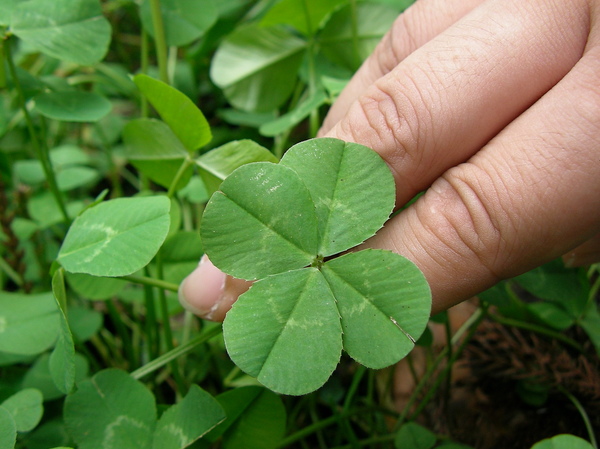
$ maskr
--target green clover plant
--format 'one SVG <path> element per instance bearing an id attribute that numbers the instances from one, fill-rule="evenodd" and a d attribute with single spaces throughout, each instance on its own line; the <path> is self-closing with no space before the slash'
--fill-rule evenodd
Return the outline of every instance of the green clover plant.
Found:
<path id="1" fill-rule="evenodd" d="M 217 267 L 235 277 L 256 281 L 227 314 L 223 327 L 226 346 L 231 359 L 244 371 L 272 390 L 283 394 L 300 395 L 314 391 L 325 383 L 339 362 L 343 348 L 353 359 L 368 367 L 378 369 L 391 365 L 408 354 L 428 323 L 431 304 L 430 289 L 422 273 L 412 262 L 397 254 L 383 250 L 369 249 L 338 255 L 374 235 L 383 225 L 394 208 L 395 184 L 388 166 L 373 150 L 357 144 L 329 138 L 307 140 L 290 148 L 279 163 L 261 162 L 244 165 L 228 176 L 206 206 L 201 227 L 201 235 L 206 253 Z"/>

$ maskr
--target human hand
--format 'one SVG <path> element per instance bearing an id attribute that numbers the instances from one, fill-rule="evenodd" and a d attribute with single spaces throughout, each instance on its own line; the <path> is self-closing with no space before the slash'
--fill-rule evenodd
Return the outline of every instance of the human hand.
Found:
<path id="1" fill-rule="evenodd" d="M 568 252 L 567 262 L 574 265 L 600 260 L 600 0 L 534 0 L 527 2 L 516 0 L 420 0 L 403 14 L 354 77 L 329 112 L 319 135 L 360 143 L 376 150 L 390 166 L 396 181 L 398 207 L 421 191 L 428 190 L 419 200 L 389 221 L 383 229 L 361 246 L 392 250 L 412 260 L 423 271 L 432 288 L 434 314 L 490 287 L 501 279 L 515 276 Z M 199 316 L 221 321 L 237 297 L 250 285 L 226 276 L 204 258 L 199 268 L 184 281 L 180 289 L 183 304 Z"/>

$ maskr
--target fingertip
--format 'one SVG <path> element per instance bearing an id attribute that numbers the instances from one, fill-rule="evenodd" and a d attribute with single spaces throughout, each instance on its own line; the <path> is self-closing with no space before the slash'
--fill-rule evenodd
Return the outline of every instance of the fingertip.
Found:
<path id="1" fill-rule="evenodd" d="M 226 274 L 213 265 L 206 255 L 203 255 L 197 268 L 193 271 L 181 282 L 178 293 L 178 297 L 181 304 L 188 311 L 202 318 L 217 321 L 222 321 L 225 313 L 220 313 L 219 310 L 225 288 Z"/>

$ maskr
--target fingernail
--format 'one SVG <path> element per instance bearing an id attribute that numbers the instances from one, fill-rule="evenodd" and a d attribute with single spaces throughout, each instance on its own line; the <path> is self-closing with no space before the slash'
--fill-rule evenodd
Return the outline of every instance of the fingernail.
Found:
<path id="1" fill-rule="evenodd" d="M 212 320 L 222 300 L 225 286 L 226 275 L 212 264 L 212 263 L 205 254 L 201 259 L 198 267 L 181 282 L 178 293 L 178 297 L 181 304 L 185 309 L 205 319 Z"/>

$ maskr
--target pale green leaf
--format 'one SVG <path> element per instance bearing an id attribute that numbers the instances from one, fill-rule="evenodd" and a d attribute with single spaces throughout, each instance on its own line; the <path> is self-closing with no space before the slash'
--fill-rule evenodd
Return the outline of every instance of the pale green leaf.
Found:
<path id="1" fill-rule="evenodd" d="M 30 47 L 56 58 L 84 65 L 92 65 L 103 59 L 108 50 L 111 36 L 111 27 L 108 21 L 103 17 L 100 2 L 96 0 L 30 0 L 20 4 L 12 10 L 11 31 Z"/>
<path id="2" fill-rule="evenodd" d="M 116 448 L 123 449 L 150 449 L 156 418 L 156 408 L 154 396 L 144 385 L 134 379 L 125 372 L 114 368 L 98 372 L 94 377 L 79 384 L 77 391 L 66 398 L 64 406 L 64 419 L 71 435 L 80 449 Z"/>
<path id="3" fill-rule="evenodd" d="M 270 122 L 264 124 L 259 128 L 259 132 L 263 135 L 269 137 L 273 137 L 290 129 L 309 116 L 311 112 L 326 103 L 328 99 L 323 90 L 317 90 L 313 95 L 307 98 L 296 107 L 282 116 Z"/>
<path id="4" fill-rule="evenodd" d="M 431 306 L 431 295 L 429 287 L 422 273 L 412 262 L 397 254 L 388 251 L 369 249 L 344 255 L 326 262 L 321 269 L 335 297 L 342 324 L 344 350 L 358 362 L 370 368 L 379 369 L 393 364 L 408 354 L 426 327 L 429 318 Z"/>
<path id="5" fill-rule="evenodd" d="M 17 434 L 17 429 L 15 421 L 10 412 L 4 408 L 5 407 L 0 406 L 0 449 L 13 449 L 15 446 Z"/>
<path id="6" fill-rule="evenodd" d="M 41 392 L 45 401 L 53 400 L 64 396 L 65 394 L 58 389 L 54 381 L 50 372 L 49 360 L 50 355 L 47 353 L 41 355 L 29 369 L 23 378 L 22 388 L 35 388 Z M 80 381 L 87 377 L 89 370 L 89 363 L 87 359 L 80 354 L 75 354 L 75 377 L 76 381 Z"/>
<path id="7" fill-rule="evenodd" d="M 212 138 L 209 124 L 200 109 L 183 93 L 167 84 L 146 75 L 141 74 L 134 77 L 134 82 L 143 94 L 147 98 L 184 146 L 190 153 L 207 144 Z"/>
<path id="8" fill-rule="evenodd" d="M 8 398 L 0 404 L 0 406 L 9 412 L 15 421 L 16 427 L 19 432 L 27 432 L 35 428 L 41 419 L 43 414 L 43 398 L 42 394 L 39 390 L 31 388 L 27 388 L 21 390 Z"/>
<path id="9" fill-rule="evenodd" d="M 345 142 L 337 139 L 324 138 L 310 140 L 299 143 L 288 150 L 282 159 L 281 164 L 293 169 L 304 182 L 311 193 L 319 223 L 319 255 L 329 256 L 356 246 L 375 234 L 383 225 L 393 210 L 395 199 L 395 190 L 393 177 L 388 167 L 378 154 L 368 148 L 358 144 Z"/>
<path id="10" fill-rule="evenodd" d="M 222 180 L 232 173 L 236 169 L 243 165 L 254 162 L 278 162 L 274 154 L 262 146 L 251 140 L 240 140 L 229 142 L 202 155 L 196 159 L 196 163 L 203 169 Z"/>
<path id="11" fill-rule="evenodd" d="M 162 196 L 135 198 L 123 198 L 107 201 L 85 211 L 75 219 L 66 236 L 57 259 L 68 272 L 85 273 L 97 276 L 122 276 L 132 274 L 147 265 L 157 252 L 166 237 L 169 230 L 170 219 L 169 215 L 170 201 Z"/>
<path id="12" fill-rule="evenodd" d="M 305 266 L 311 263 L 316 255 L 317 245 L 317 225 L 310 194 L 295 172 L 286 167 L 266 162 L 243 165 L 232 173 L 221 185 L 221 189 L 213 195 L 204 212 L 201 230 L 201 236 L 205 250 L 215 265 L 233 276 L 249 280 Z"/>
<path id="13" fill-rule="evenodd" d="M 108 114 L 112 108 L 111 102 L 103 96 L 91 92 L 71 91 L 65 91 L 63 92 L 54 92 L 42 93 L 34 98 L 35 104 L 35 109 L 41 114 L 52 119 L 70 122 L 94 122 L 99 120 Z"/>
<path id="14" fill-rule="evenodd" d="M 67 299 L 64 281 L 64 269 L 60 268 L 55 273 L 52 279 L 52 287 L 57 306 L 59 312 L 60 332 L 55 347 L 50 356 L 49 363 L 50 373 L 55 384 L 60 391 L 66 394 L 70 392 L 74 387 L 75 379 L 75 352 L 73 339 L 66 316 L 66 305 Z"/>
<path id="15" fill-rule="evenodd" d="M 531 449 L 592 449 L 593 447 L 589 442 L 579 437 L 573 435 L 567 434 L 561 434 L 548 439 L 545 439 L 533 445 Z"/>
<path id="16" fill-rule="evenodd" d="M 333 295 L 321 273 L 316 268 L 307 268 L 270 276 L 253 284 L 249 291 L 242 295 L 227 314 L 223 326 L 223 332 L 228 353 L 235 364 L 267 387 L 282 394 L 299 395 L 306 394 L 322 386 L 330 376 L 340 359 L 342 345 L 340 320 Z"/>
<path id="17" fill-rule="evenodd" d="M 138 160 L 157 160 L 174 159 L 183 160 L 187 155 L 187 151 L 180 141 L 167 124 L 155 119 L 150 119 L 143 118 L 139 119 L 135 119 L 127 123 L 123 131 L 123 137 L 126 147 L 126 155 L 129 159 Z"/>
<path id="18" fill-rule="evenodd" d="M 166 410 L 157 423 L 152 448 L 157 449 L 184 449 L 213 428 L 226 417 L 223 409 L 219 403 L 208 393 L 196 385 L 192 385 L 186 396 L 180 402 Z"/>
<path id="19" fill-rule="evenodd" d="M 282 29 L 269 27 L 265 28 L 255 25 L 251 25 L 237 29 L 222 42 L 213 58 L 210 73 L 212 81 L 223 90 L 228 100 L 237 108 L 250 111 L 269 111 L 278 107 L 290 96 L 294 89 L 297 72 L 303 58 L 306 42 Z"/>
<path id="20" fill-rule="evenodd" d="M 292 26 L 302 33 L 308 36 L 315 34 L 316 31 L 335 9 L 340 5 L 345 3 L 345 0 L 316 0 L 311 1 L 301 0 L 282 0 L 269 9 L 259 23 L 263 26 L 270 26 L 282 24 Z"/>
<path id="21" fill-rule="evenodd" d="M 213 0 L 203 0 L 200 2 L 185 0 L 161 0 L 160 4 L 161 8 L 161 14 L 164 24 L 164 30 L 167 43 L 168 46 L 182 46 L 190 43 L 203 36 L 205 32 L 209 30 L 216 21 L 218 17 L 218 10 Z M 154 36 L 154 30 L 151 13 L 150 0 L 145 0 L 141 2 L 140 13 L 143 25 L 150 35 Z"/>
<path id="22" fill-rule="evenodd" d="M 112 297 L 122 290 L 125 286 L 127 284 L 121 280 L 112 278 L 92 276 L 87 274 L 79 273 L 66 273 L 66 279 L 68 284 L 75 292 L 83 297 L 83 298 L 93 300 L 104 300 Z"/>
<path id="23" fill-rule="evenodd" d="M 41 353 L 53 346 L 59 333 L 59 318 L 55 300 L 52 293 L 45 293 L 30 295 L 0 292 L 0 351 L 14 354 L 33 355 Z"/>
<path id="24" fill-rule="evenodd" d="M 437 440 L 435 434 L 426 428 L 414 422 L 405 423 L 396 434 L 394 447 L 397 449 L 430 449 L 434 447 Z"/>

